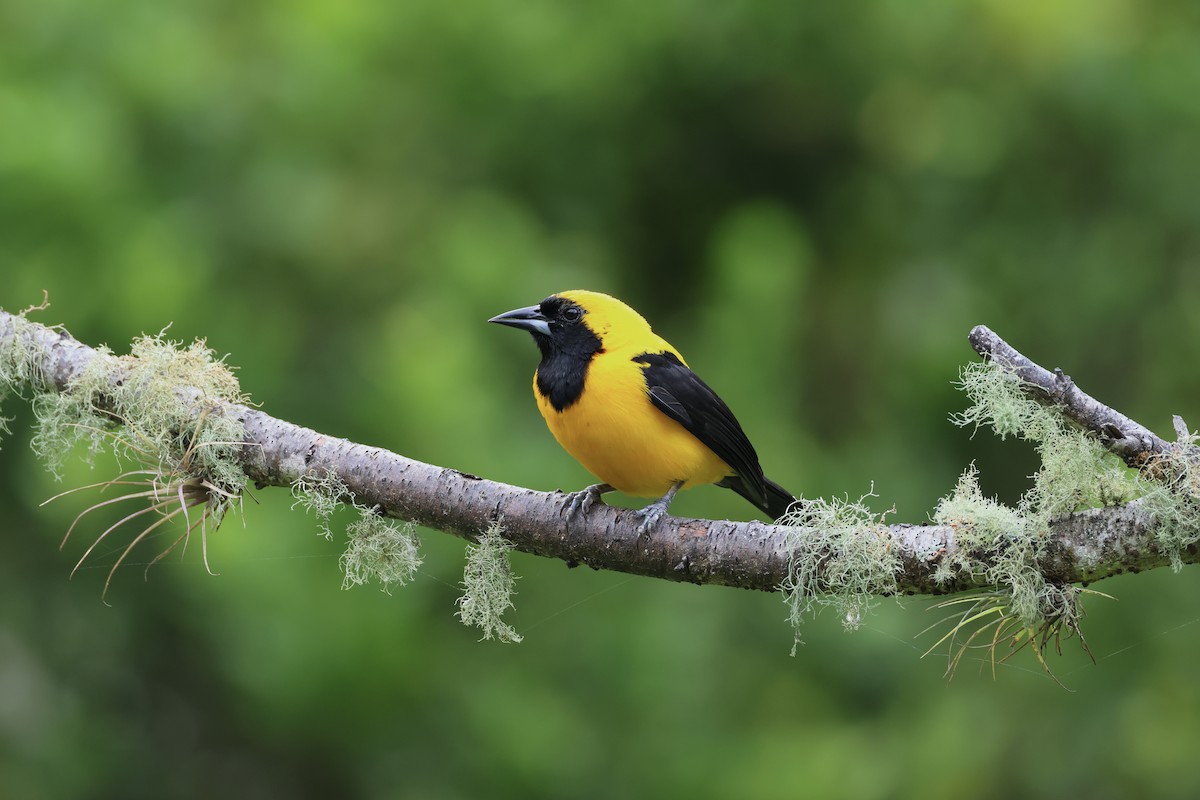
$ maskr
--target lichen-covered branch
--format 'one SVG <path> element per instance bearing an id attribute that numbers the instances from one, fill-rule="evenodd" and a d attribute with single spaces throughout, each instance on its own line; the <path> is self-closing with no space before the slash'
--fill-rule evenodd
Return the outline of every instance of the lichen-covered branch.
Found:
<path id="1" fill-rule="evenodd" d="M 204 397 L 192 388 L 180 386 L 175 393 L 181 406 L 195 414 L 221 414 L 241 422 L 245 433 L 236 456 L 247 478 L 259 486 L 292 487 L 300 478 L 335 475 L 359 506 L 475 541 L 499 521 L 505 539 L 517 550 L 577 564 L 676 581 L 774 591 L 792 579 L 796 548 L 810 542 L 804 564 L 815 567 L 805 578 L 810 590 L 821 591 L 831 570 L 846 568 L 841 550 L 848 540 L 793 526 L 666 517 L 647 537 L 635 534 L 637 521 L 626 509 L 596 505 L 584 519 L 565 520 L 563 494 L 540 492 L 483 479 L 454 469 L 425 464 L 379 448 L 350 442 L 281 420 L 246 405 Z M 1156 534 L 1154 514 L 1138 502 L 1062 515 L 1048 522 L 1047 545 L 1039 551 L 1039 566 L 1047 579 L 1057 583 L 1097 580 L 1114 574 L 1198 560 L 1194 544 L 1181 554 L 1164 548 Z M 889 559 L 888 579 L 874 586 L 856 586 L 877 593 L 940 594 L 989 585 L 987 564 L 1004 556 L 1004 538 L 963 537 L 961 524 L 921 525 L 877 523 L 853 535 L 873 537 L 872 546 Z M 80 374 L 106 374 L 114 388 L 122 382 L 125 368 L 115 357 L 82 344 L 66 333 L 0 310 L 0 388 L 26 381 L 34 392 L 69 392 Z M 1156 446 L 1149 432 L 1122 417 L 1112 425 L 1147 449 Z M 989 352 L 994 359 L 1002 342 L 985 329 L 976 328 L 992 336 Z M 972 569 L 938 570 L 949 559 Z M 91 400 L 103 413 L 106 400 L 102 390 Z M 1029 384 L 1044 386 L 1039 372 Z"/>
<path id="2" fill-rule="evenodd" d="M 1022 383 L 1022 388 L 1028 396 L 1045 405 L 1054 406 L 1069 420 L 1093 434 L 1102 445 L 1125 461 L 1129 466 L 1141 469 L 1154 462 L 1156 456 L 1172 453 L 1178 449 L 1177 443 L 1164 440 L 1149 429 L 1083 392 L 1060 368 L 1050 371 L 1031 361 L 986 326 L 978 325 L 969 333 L 969 341 L 979 355 L 1014 372 Z"/>

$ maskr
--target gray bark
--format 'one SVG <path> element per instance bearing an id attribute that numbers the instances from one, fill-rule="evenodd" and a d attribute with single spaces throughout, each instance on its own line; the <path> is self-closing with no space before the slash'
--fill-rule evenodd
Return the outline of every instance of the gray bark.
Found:
<path id="1" fill-rule="evenodd" d="M 334 471 L 362 505 L 377 506 L 382 513 L 472 540 L 494 521 L 502 521 L 504 537 L 518 550 L 567 562 L 669 580 L 776 591 L 789 573 L 786 537 L 792 529 L 755 521 L 740 522 L 664 517 L 648 536 L 636 535 L 637 519 L 626 509 L 595 504 L 585 518 L 564 519 L 565 494 L 535 491 L 416 461 L 386 450 L 323 434 L 276 418 L 248 406 L 231 404 L 223 410 L 244 422 L 246 439 L 240 455 L 247 477 L 258 486 L 290 487 L 301 475 L 320 477 Z M 1083 511 L 1053 521 L 1043 571 L 1054 582 L 1094 581 L 1111 575 L 1168 565 L 1171 558 L 1157 545 L 1151 515 L 1136 502 L 1124 506 Z M 932 576 L 941 560 L 957 552 L 956 530 L 949 526 L 896 524 L 881 527 L 902 564 L 897 591 L 907 594 L 943 594 L 983 585 L 980 575 L 965 575 L 939 585 Z M 31 323 L 17 325 L 14 315 L 0 311 L 0 351 L 18 335 L 34 352 L 42 381 L 38 391 L 64 391 L 88 362 L 105 356 L 62 331 Z M 1072 387 L 1063 390 L 1060 379 L 1025 360 L 1032 386 L 1052 403 L 1079 403 L 1078 419 L 1103 431 L 1122 433 L 1108 438 L 1128 451 L 1131 443 L 1151 453 L 1163 440 Z M 1021 356 L 982 326 L 970 335 L 975 348 L 993 358 Z M 180 403 L 194 403 L 195 395 L 181 389 Z M 1198 560 L 1194 546 L 1183 557 L 1188 564 Z M 986 563 L 989 554 L 974 554 Z M 114 364 L 113 381 L 121 379 Z"/>

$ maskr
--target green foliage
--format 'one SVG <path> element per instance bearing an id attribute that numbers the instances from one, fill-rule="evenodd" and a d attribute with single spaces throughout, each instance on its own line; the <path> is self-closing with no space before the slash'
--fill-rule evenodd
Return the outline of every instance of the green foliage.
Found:
<path id="1" fill-rule="evenodd" d="M 191 3 L 14 0 L 0 4 L 0 304 L 11 310 L 50 290 L 56 317 L 83 341 L 121 343 L 173 321 L 172 335 L 236 354 L 243 386 L 271 413 L 314 429 L 522 486 L 575 489 L 591 481 L 550 437 L 529 396 L 536 351 L 481 321 L 569 286 L 613 291 L 642 311 L 737 414 L 769 475 L 798 495 L 832 497 L 875 480 L 902 521 L 918 522 L 974 460 L 984 495 L 1015 509 L 1039 465 L 1030 446 L 945 425 L 970 326 L 984 322 L 1046 365 L 1060 365 L 1095 396 L 1157 429 L 1200 396 L 1200 272 L 1197 267 L 1200 20 L 1197 4 L 1020 0 L 770 4 L 405 2 Z M 521 632 L 539 634 L 518 648 L 481 647 L 444 619 L 462 568 L 459 541 L 423 534 L 424 567 L 399 603 L 374 592 L 341 592 L 328 575 L 343 547 L 301 534 L 287 493 L 266 489 L 244 508 L 249 534 L 213 541 L 223 578 L 169 565 L 147 585 L 131 566 L 116 611 L 93 602 L 86 568 L 68 583 L 56 545 L 78 508 L 37 505 L 59 489 L 19 436 L 0 451 L 0 641 L 7 691 L 0 713 L 0 794 L 8 798 L 126 796 L 153 796 L 542 797 L 782 797 L 804 790 L 821 797 L 1197 796 L 1196 579 L 1162 570 L 1103 582 L 1122 601 L 1095 605 L 1087 634 L 1100 666 L 1070 651 L 1056 668 L 1078 694 L 1061 693 L 1025 658 L 998 665 L 999 681 L 977 680 L 970 652 L 949 688 L 909 644 L 925 623 L 916 607 L 882 603 L 851 638 L 832 612 L 806 622 L 800 658 L 781 658 L 777 597 L 638 579 L 522 558 Z M 753 510 L 731 492 L 698 487 L 675 500 L 680 515 L 748 519 Z M 3 407 L 18 435 L 32 419 L 20 402 Z"/>
<path id="2" fill-rule="evenodd" d="M 511 546 L 502 536 L 502 527 L 495 522 L 480 537 L 477 542 L 467 546 L 467 559 L 462 582 L 463 593 L 457 602 L 459 617 L 463 624 L 480 628 L 484 639 L 496 638 L 505 643 L 519 643 L 523 638 L 512 627 L 503 621 L 503 615 L 512 605 L 514 577 L 507 557 Z"/>

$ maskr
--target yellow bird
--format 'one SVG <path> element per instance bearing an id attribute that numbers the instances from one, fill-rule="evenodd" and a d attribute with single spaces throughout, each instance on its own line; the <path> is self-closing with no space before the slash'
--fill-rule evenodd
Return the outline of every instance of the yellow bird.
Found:
<path id="1" fill-rule="evenodd" d="M 534 306 L 521 308 L 490 318 L 491 322 L 530 331 L 542 355 L 534 376 L 533 389 L 538 406 L 557 442 L 602 482 L 570 495 L 568 517 L 587 509 L 604 493 L 615 489 L 631 495 L 660 498 L 640 511 L 639 533 L 645 534 L 666 511 L 678 490 L 709 483 L 732 489 L 774 519 L 781 517 L 796 498 L 764 475 L 755 450 L 725 402 L 690 369 L 676 348 L 654 333 L 646 320 L 628 305 L 606 294 L 576 289 L 553 295 Z"/>

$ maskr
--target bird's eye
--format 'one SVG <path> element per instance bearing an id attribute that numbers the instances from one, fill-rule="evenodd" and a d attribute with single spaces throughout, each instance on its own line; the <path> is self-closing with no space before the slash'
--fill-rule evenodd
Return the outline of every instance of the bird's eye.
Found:
<path id="1" fill-rule="evenodd" d="M 560 314 L 563 320 L 569 323 L 574 323 L 579 321 L 583 315 L 583 311 L 579 306 L 565 306 Z"/>

